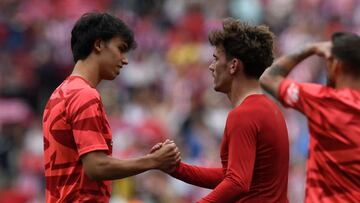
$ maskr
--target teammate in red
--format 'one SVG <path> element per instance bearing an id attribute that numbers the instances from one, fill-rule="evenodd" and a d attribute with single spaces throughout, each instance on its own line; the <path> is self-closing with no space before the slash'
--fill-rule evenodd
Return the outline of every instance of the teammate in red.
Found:
<path id="1" fill-rule="evenodd" d="M 264 26 L 252 26 L 234 19 L 230 18 L 223 21 L 223 29 L 214 31 L 209 36 L 209 41 L 214 47 L 214 59 L 209 68 L 214 78 L 214 90 L 227 94 L 233 108 L 228 115 L 224 132 L 221 148 L 221 154 L 222 168 L 206 168 L 188 165 L 182 162 L 174 172 L 169 172 L 172 176 L 188 183 L 202 187 L 215 189 L 209 194 L 197 202 L 204 203 L 228 203 L 241 202 L 266 203 L 273 202 L 281 203 L 288 202 L 287 197 L 288 170 L 289 164 L 289 144 L 286 126 L 282 113 L 275 103 L 262 93 L 258 79 L 263 72 L 273 61 L 273 34 Z"/>
<path id="2" fill-rule="evenodd" d="M 95 88 L 102 80 L 113 80 L 119 73 L 121 68 L 128 63 L 125 53 L 136 47 L 132 32 L 120 19 L 105 13 L 90 13 L 82 16 L 76 23 L 72 31 L 71 44 L 75 65 L 72 73 L 52 94 L 46 106 L 43 117 L 44 147 L 45 172 L 46 184 L 46 202 L 109 202 L 111 190 L 111 180 L 135 175 L 150 169 L 159 169 L 166 170 L 177 165 L 179 161 L 179 153 L 174 143 L 167 140 L 165 145 L 159 150 L 139 158 L 123 160 L 112 158 L 112 133 L 99 94 Z"/>
<path id="3" fill-rule="evenodd" d="M 313 43 L 293 54 L 280 57 L 272 66 L 265 71 L 260 80 L 262 87 L 286 106 L 296 109 L 304 114 L 308 119 L 310 134 L 309 154 L 307 164 L 307 176 L 305 202 L 312 203 L 327 203 L 360 202 L 360 84 L 360 37 L 352 33 L 335 33 L 332 37 L 332 42 Z M 312 55 L 322 56 L 327 61 L 329 82 L 327 86 L 308 83 L 300 83 L 286 78 L 290 71 L 300 62 Z"/>

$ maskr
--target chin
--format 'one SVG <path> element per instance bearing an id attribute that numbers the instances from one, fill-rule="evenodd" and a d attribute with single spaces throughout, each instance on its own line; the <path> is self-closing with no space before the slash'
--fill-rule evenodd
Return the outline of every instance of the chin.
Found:
<path id="1" fill-rule="evenodd" d="M 116 75 L 111 75 L 113 76 L 109 76 L 103 79 L 107 80 L 113 80 L 118 76 Z"/>
<path id="2" fill-rule="evenodd" d="M 212 88 L 216 91 L 219 91 L 219 87 L 216 86 L 216 85 Z"/>
<path id="3" fill-rule="evenodd" d="M 224 90 L 217 86 L 215 86 L 214 89 L 216 92 L 226 93 Z"/>

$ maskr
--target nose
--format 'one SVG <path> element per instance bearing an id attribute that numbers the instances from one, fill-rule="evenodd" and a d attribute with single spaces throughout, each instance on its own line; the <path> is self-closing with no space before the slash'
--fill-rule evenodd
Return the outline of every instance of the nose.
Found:
<path id="1" fill-rule="evenodd" d="M 129 64 L 128 63 L 128 61 L 127 57 L 124 57 L 122 60 L 122 64 L 125 65 Z"/>
<path id="2" fill-rule="evenodd" d="M 214 70 L 214 65 L 215 64 L 211 63 L 208 68 L 212 73 Z"/>

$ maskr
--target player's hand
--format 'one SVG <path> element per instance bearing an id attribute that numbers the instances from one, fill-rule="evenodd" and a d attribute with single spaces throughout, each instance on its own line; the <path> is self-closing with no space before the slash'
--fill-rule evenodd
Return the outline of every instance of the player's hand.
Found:
<path id="1" fill-rule="evenodd" d="M 157 144 L 153 147 L 151 151 L 153 151 L 151 154 L 155 163 L 155 167 L 153 168 L 158 169 L 164 171 L 164 172 L 171 171 L 175 170 L 181 160 L 180 155 L 180 153 L 176 145 L 173 141 L 167 140 L 161 144 Z"/>
<path id="2" fill-rule="evenodd" d="M 160 142 L 160 143 L 155 144 L 151 149 L 149 153 L 151 154 L 152 153 L 158 150 L 162 147 L 163 143 Z"/>
<path id="3" fill-rule="evenodd" d="M 169 165 L 168 167 L 161 169 L 164 173 L 170 174 L 174 173 L 179 166 L 181 161 L 181 159 L 180 154 L 177 162 L 175 165 Z"/>
<path id="4" fill-rule="evenodd" d="M 330 59 L 332 57 L 331 53 L 332 43 L 329 41 L 325 41 L 327 42 L 323 42 L 313 43 L 310 45 L 312 50 L 313 50 L 314 54 L 315 54 L 326 59 Z"/>
<path id="5" fill-rule="evenodd" d="M 158 150 L 162 147 L 165 142 L 168 143 L 174 143 L 174 141 L 167 139 L 164 143 L 160 142 L 154 145 L 151 149 L 149 153 L 151 154 L 152 153 Z"/>
<path id="6" fill-rule="evenodd" d="M 168 164 L 170 165 L 163 167 L 165 168 L 159 169 L 162 170 L 164 172 L 169 174 L 174 172 L 179 165 L 180 165 L 181 159 L 181 152 L 180 154 L 178 147 L 177 149 L 177 145 L 176 147 L 177 153 L 175 158 L 177 159 L 175 160 L 174 164 Z M 175 144 L 174 141 L 170 140 L 168 140 L 163 143 L 164 144 Z"/>

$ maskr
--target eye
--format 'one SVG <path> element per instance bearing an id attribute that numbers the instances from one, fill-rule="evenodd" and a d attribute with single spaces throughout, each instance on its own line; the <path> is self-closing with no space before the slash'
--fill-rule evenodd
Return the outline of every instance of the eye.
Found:
<path id="1" fill-rule="evenodd" d="M 119 46 L 118 48 L 120 52 L 124 53 L 126 50 L 124 46 Z"/>
<path id="2" fill-rule="evenodd" d="M 213 61 L 217 61 L 218 59 L 218 58 L 214 53 L 213 57 Z"/>
<path id="3" fill-rule="evenodd" d="M 118 48 L 120 52 L 124 53 L 128 51 L 128 47 L 126 43 L 122 43 L 118 45 Z"/>

